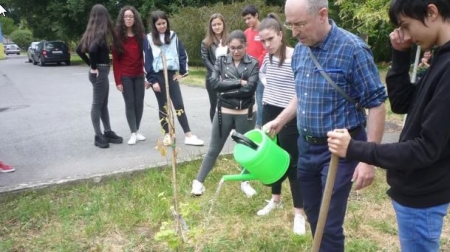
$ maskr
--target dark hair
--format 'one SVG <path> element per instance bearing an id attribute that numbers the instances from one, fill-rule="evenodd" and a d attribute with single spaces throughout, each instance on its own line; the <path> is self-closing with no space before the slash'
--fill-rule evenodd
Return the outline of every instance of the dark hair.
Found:
<path id="1" fill-rule="evenodd" d="M 156 11 L 151 12 L 150 17 L 150 23 L 151 31 L 153 42 L 155 45 L 160 46 L 164 44 L 170 44 L 171 40 L 170 39 L 170 24 L 167 15 L 164 11 L 158 10 Z M 165 32 L 164 43 L 160 39 L 159 33 L 157 29 L 155 23 L 160 19 L 161 19 L 165 20 L 167 24 L 167 28 Z"/>
<path id="2" fill-rule="evenodd" d="M 118 48 L 118 52 L 122 54 L 122 47 L 120 41 L 117 36 L 114 27 L 113 23 L 109 14 L 107 10 L 104 6 L 100 4 L 96 4 L 91 8 L 89 20 L 85 31 L 80 41 L 81 47 L 82 52 L 88 52 L 89 48 L 92 44 L 105 45 L 109 47 L 109 43 L 111 39 L 115 48 Z"/>
<path id="3" fill-rule="evenodd" d="M 392 0 L 389 11 L 389 16 L 390 20 L 395 26 L 399 26 L 399 14 L 414 19 L 421 21 L 425 25 L 425 20 L 428 15 L 428 4 L 434 4 L 437 8 L 444 21 L 450 19 L 450 0 Z"/>
<path id="4" fill-rule="evenodd" d="M 132 27 L 131 28 L 138 41 L 139 51 L 142 51 L 142 38 L 145 34 L 145 30 L 139 13 L 134 7 L 130 6 L 125 6 L 120 10 L 116 23 L 116 32 L 121 42 L 125 41 L 127 37 L 127 28 L 125 25 L 124 16 L 126 11 L 130 10 L 133 14 L 134 18 L 134 23 Z M 123 56 L 120 52 L 119 57 Z"/>
<path id="5" fill-rule="evenodd" d="M 241 30 L 234 30 L 234 31 L 230 33 L 227 43 L 229 43 L 233 40 L 236 39 L 240 41 L 241 43 L 246 44 L 247 42 L 246 37 L 243 31 Z"/>
<path id="6" fill-rule="evenodd" d="M 281 45 L 280 52 L 280 59 L 279 66 L 282 66 L 286 58 L 286 49 L 287 45 L 285 37 L 285 32 L 283 26 L 283 25 L 278 17 L 275 13 L 269 13 L 261 22 L 259 26 L 258 27 L 258 31 L 260 32 L 266 29 L 270 29 L 275 31 L 277 33 L 282 33 Z M 273 54 L 269 54 L 270 63 L 272 63 Z"/>
<path id="7" fill-rule="evenodd" d="M 205 39 L 205 44 L 208 48 L 209 47 L 214 43 L 218 45 L 220 42 L 216 37 L 211 25 L 213 20 L 218 19 L 222 20 L 223 26 L 223 30 L 221 36 L 222 42 L 222 46 L 225 45 L 228 39 L 228 32 L 226 24 L 223 16 L 219 13 L 213 13 L 209 19 L 207 31 Z"/>
<path id="8" fill-rule="evenodd" d="M 248 5 L 244 7 L 241 14 L 242 14 L 243 17 L 249 14 L 253 16 L 256 16 L 258 13 L 258 8 L 253 5 Z"/>

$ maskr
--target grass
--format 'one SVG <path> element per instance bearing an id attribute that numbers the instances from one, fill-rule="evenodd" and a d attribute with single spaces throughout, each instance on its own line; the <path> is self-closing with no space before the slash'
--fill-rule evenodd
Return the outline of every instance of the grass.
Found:
<path id="1" fill-rule="evenodd" d="M 85 181 L 80 183 L 24 192 L 4 194 L 0 197 L 0 251 L 171 251 L 165 242 L 154 240 L 163 222 L 172 223 L 171 210 L 172 200 L 171 171 L 170 167 L 161 167 L 119 177 L 104 178 L 100 183 Z M 190 230 L 190 238 L 184 247 L 186 251 L 309 251 L 312 243 L 311 235 L 295 236 L 291 232 L 293 216 L 291 198 L 286 181 L 283 188 L 285 207 L 266 217 L 255 216 L 256 211 L 263 206 L 270 193 L 270 189 L 256 182 L 252 183 L 260 194 L 250 199 L 245 198 L 239 190 L 238 182 L 225 182 L 216 201 L 212 201 L 221 176 L 238 172 L 236 165 L 230 156 L 221 156 L 215 168 L 205 182 L 207 192 L 201 197 L 194 198 L 189 195 L 191 183 L 197 172 L 201 161 L 195 161 L 179 164 L 178 169 L 179 196 L 182 203 L 181 213 L 188 212 L 183 216 Z M 384 178 L 385 171 L 377 168 L 376 179 L 373 185 L 357 194 L 353 192 L 349 201 L 345 225 L 346 237 L 346 251 L 399 251 L 394 213 L 389 200 L 385 193 L 387 186 Z M 442 251 L 450 251 L 449 223 L 448 218 L 445 223 L 442 241 Z"/>

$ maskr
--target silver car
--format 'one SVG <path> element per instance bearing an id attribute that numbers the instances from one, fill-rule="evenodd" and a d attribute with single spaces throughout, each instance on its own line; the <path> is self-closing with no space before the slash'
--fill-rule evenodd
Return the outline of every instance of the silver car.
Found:
<path id="1" fill-rule="evenodd" d="M 20 55 L 20 48 L 15 44 L 7 44 L 5 47 L 5 54 L 7 55 L 11 54 L 15 54 Z"/>

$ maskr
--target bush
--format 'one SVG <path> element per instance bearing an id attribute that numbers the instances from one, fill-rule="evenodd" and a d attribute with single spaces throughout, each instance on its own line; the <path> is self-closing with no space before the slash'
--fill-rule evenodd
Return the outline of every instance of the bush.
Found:
<path id="1" fill-rule="evenodd" d="M 11 40 L 19 46 L 20 48 L 25 49 L 30 45 L 33 39 L 31 31 L 26 29 L 20 29 L 22 30 L 17 30 L 12 32 L 10 35 Z"/>
<path id="2" fill-rule="evenodd" d="M 246 5 L 253 4 L 258 7 L 259 11 L 260 20 L 271 12 L 278 13 L 282 21 L 284 18 L 281 7 L 273 6 L 266 6 L 262 0 L 258 0 L 254 1 L 248 1 L 238 2 L 228 5 L 224 5 L 223 3 L 219 3 L 209 6 L 205 6 L 200 8 L 188 7 L 184 8 L 178 13 L 174 14 L 170 17 L 171 29 L 177 33 L 189 56 L 189 66 L 202 66 L 203 64 L 200 51 L 201 42 L 205 36 L 209 18 L 214 13 L 220 13 L 225 17 L 225 21 L 229 31 L 230 32 L 237 29 L 245 30 L 247 28 L 241 16 L 241 11 Z"/>

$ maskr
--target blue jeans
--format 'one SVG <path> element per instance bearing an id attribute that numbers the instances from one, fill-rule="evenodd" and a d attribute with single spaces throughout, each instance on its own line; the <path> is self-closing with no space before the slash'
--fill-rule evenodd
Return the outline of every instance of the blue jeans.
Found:
<path id="1" fill-rule="evenodd" d="M 256 100 L 257 107 L 256 126 L 258 128 L 260 128 L 262 125 L 263 113 L 263 106 L 262 102 L 264 89 L 264 85 L 258 79 L 258 82 L 255 96 Z"/>
<path id="2" fill-rule="evenodd" d="M 298 139 L 299 154 L 298 167 L 298 176 L 300 183 L 300 188 L 303 193 L 304 205 L 304 209 L 311 228 L 312 234 L 314 237 L 319 216 L 320 208 L 330 163 L 331 153 L 329 152 L 327 144 L 318 145 L 310 144 L 301 135 Z M 320 247 L 320 251 L 333 252 L 344 252 L 344 238 L 343 225 L 346 211 L 348 198 L 352 185 L 351 179 L 358 162 L 340 158 L 332 195 L 330 202 L 328 214 L 324 229 Z M 353 139 L 365 141 L 367 139 L 365 130 L 360 130 Z"/>
<path id="3" fill-rule="evenodd" d="M 412 208 L 401 205 L 392 199 L 392 203 L 396 214 L 401 251 L 408 252 L 438 252 L 440 247 L 440 240 L 443 224 L 443 219 L 447 212 L 449 204 L 445 204 L 427 208 Z"/>

